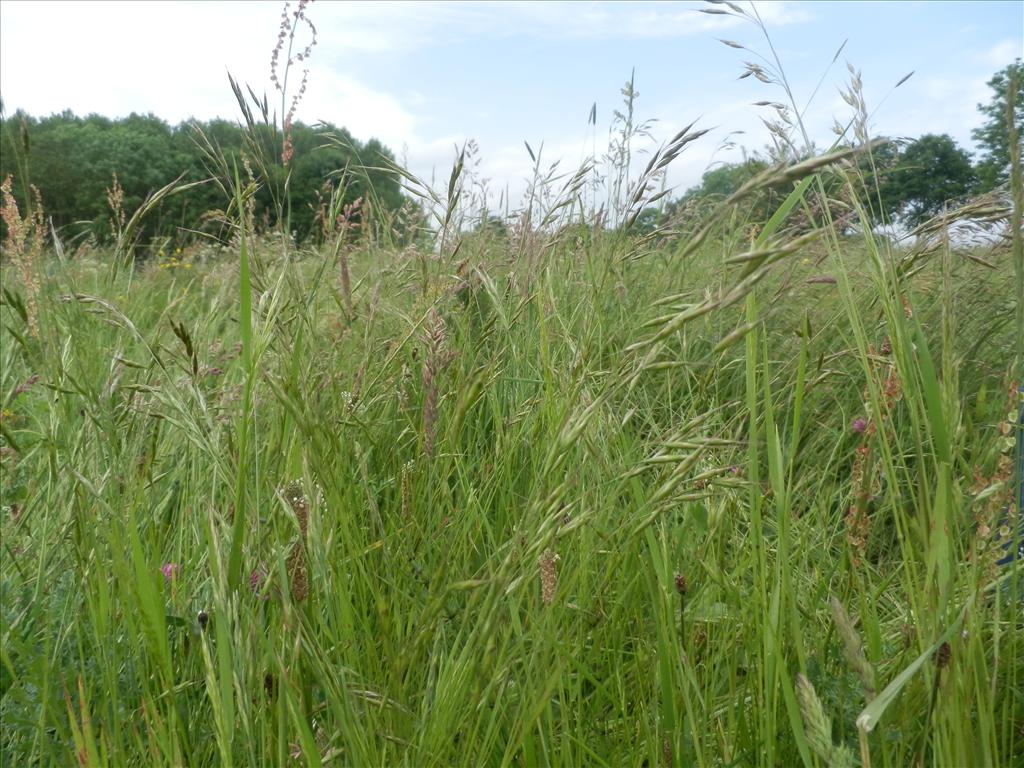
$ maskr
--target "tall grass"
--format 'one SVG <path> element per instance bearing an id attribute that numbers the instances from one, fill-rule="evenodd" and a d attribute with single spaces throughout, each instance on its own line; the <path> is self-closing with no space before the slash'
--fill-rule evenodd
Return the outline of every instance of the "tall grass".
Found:
<path id="1" fill-rule="evenodd" d="M 1017 533 L 1012 456 L 1020 400 L 1019 295 L 1007 297 L 1004 277 L 1020 258 L 1020 232 L 981 251 L 943 237 L 957 213 L 933 223 L 911 250 L 866 231 L 854 235 L 832 218 L 834 197 L 856 210 L 872 185 L 851 161 L 870 148 L 863 143 L 771 169 L 698 222 L 674 222 L 641 239 L 581 217 L 590 168 L 549 182 L 508 237 L 461 227 L 459 166 L 443 191 L 416 187 L 436 211 L 436 243 L 400 250 L 368 234 L 353 247 L 298 248 L 254 232 L 244 212 L 253 185 L 233 176 L 233 258 L 207 257 L 202 246 L 172 264 L 111 273 L 103 259 L 5 261 L 0 393 L 3 397 L 2 743 L 3 764 L 162 765 L 1014 765 L 1024 753 L 1020 561 L 996 565 Z M 627 222 L 658 194 L 658 171 L 700 135 L 687 128 L 650 160 L 617 213 Z M 751 231 L 743 203 L 769 184 L 787 194 L 777 214 Z M 1012 195 L 985 208 L 1000 222 L 1021 215 L 1019 158 Z"/>

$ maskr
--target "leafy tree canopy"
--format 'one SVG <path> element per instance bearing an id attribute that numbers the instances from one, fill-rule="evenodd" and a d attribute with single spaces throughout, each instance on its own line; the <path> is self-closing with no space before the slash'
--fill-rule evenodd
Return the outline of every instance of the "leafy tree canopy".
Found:
<path id="1" fill-rule="evenodd" d="M 979 191 L 988 191 L 1009 179 L 1010 153 L 1007 107 L 1009 93 L 1012 80 L 1014 95 L 1014 122 L 1016 126 L 1018 141 L 1024 140 L 1024 67 L 1020 58 L 997 73 L 987 82 L 992 91 L 991 100 L 986 104 L 978 104 L 978 110 L 985 116 L 985 122 L 972 132 L 972 137 L 980 146 L 982 154 L 978 165 Z"/>
<path id="2" fill-rule="evenodd" d="M 154 115 L 133 114 L 116 120 L 93 114 L 81 118 L 68 111 L 39 119 L 20 111 L 0 121 L 0 179 L 12 174 L 20 206 L 31 206 L 30 184 L 38 188 L 47 215 L 68 235 L 89 233 L 101 240 L 111 235 L 111 212 L 107 197 L 115 174 L 123 191 L 123 207 L 129 217 L 147 196 L 183 175 L 183 182 L 201 181 L 217 174 L 196 142 L 199 130 L 231 165 L 234 160 L 242 170 L 241 154 L 246 146 L 245 129 L 234 122 L 216 119 L 204 122 L 191 121 L 173 127 Z M 362 198 L 364 211 L 371 197 L 373 204 L 390 211 L 400 208 L 404 199 L 397 179 L 382 168 L 395 157 L 377 139 L 361 144 L 344 129 L 328 124 L 309 126 L 296 122 L 291 128 L 294 153 L 287 168 L 279 162 L 280 146 L 268 147 L 268 156 L 279 160 L 263 166 L 270 175 L 257 195 L 256 221 L 263 225 L 278 226 L 274 192 L 287 189 L 286 206 L 289 228 L 301 239 L 318 234 L 317 212 L 334 187 L 341 185 L 346 203 Z M 211 227 L 205 214 L 226 208 L 229 202 L 219 184 L 201 184 L 166 200 L 145 219 L 142 237 L 181 236 L 191 230 Z"/>
<path id="3" fill-rule="evenodd" d="M 929 134 L 908 143 L 898 155 L 894 167 L 880 182 L 880 197 L 890 219 L 900 219 L 913 226 L 940 212 L 945 204 L 959 200 L 969 195 L 975 189 L 976 177 L 969 154 L 949 136 Z"/>
<path id="4" fill-rule="evenodd" d="M 734 193 L 748 181 L 768 168 L 770 163 L 756 155 L 739 163 L 730 163 L 722 164 L 704 173 L 700 183 L 687 191 L 675 207 L 691 205 L 699 206 L 705 203 L 720 202 Z M 778 195 L 768 189 L 752 198 L 749 204 L 749 218 L 754 221 L 766 221 L 772 214 L 779 201 Z"/>

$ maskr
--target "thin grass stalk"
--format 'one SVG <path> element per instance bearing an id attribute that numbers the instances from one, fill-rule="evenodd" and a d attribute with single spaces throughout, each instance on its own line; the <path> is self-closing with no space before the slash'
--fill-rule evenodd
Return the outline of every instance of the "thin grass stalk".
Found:
<path id="1" fill-rule="evenodd" d="M 248 441 L 250 429 L 253 390 L 255 375 L 253 344 L 252 291 L 245 210 L 240 179 L 236 165 L 234 169 L 235 201 L 238 217 L 239 256 L 240 262 L 239 305 L 239 316 L 244 383 L 243 403 L 236 434 L 238 449 L 236 488 L 231 544 L 227 575 L 230 592 L 237 590 L 241 583 L 243 550 L 247 525 L 246 477 L 248 469 Z"/>

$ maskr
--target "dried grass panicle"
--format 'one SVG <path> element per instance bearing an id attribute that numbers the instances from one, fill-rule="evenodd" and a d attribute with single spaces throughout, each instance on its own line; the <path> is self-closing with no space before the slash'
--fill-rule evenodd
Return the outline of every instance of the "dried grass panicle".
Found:
<path id="1" fill-rule="evenodd" d="M 876 693 L 876 677 L 875 670 L 865 655 L 861 639 L 850 617 L 842 603 L 833 596 L 830 601 L 832 611 L 839 635 L 843 642 L 844 650 L 844 655 L 849 666 L 859 676 L 865 695 L 866 702 L 872 700 Z"/>
<path id="2" fill-rule="evenodd" d="M 30 187 L 36 203 L 23 219 L 12 190 L 13 178 L 9 174 L 0 185 L 0 196 L 2 200 L 0 215 L 8 230 L 4 245 L 6 257 L 10 259 L 17 270 L 25 292 L 25 307 L 30 334 L 38 336 L 38 298 L 40 291 L 39 269 L 46 237 L 46 230 L 40 193 L 35 186 Z"/>
<path id="3" fill-rule="evenodd" d="M 107 203 L 112 215 L 112 223 L 115 234 L 119 237 L 124 230 L 126 225 L 126 213 L 124 207 L 124 191 L 115 172 L 112 175 L 112 183 L 110 188 L 106 189 L 106 195 Z"/>

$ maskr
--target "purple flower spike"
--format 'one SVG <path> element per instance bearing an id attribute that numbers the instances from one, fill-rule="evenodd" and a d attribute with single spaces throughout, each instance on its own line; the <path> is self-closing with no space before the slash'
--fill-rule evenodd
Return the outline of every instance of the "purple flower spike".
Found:
<path id="1" fill-rule="evenodd" d="M 867 421 L 863 418 L 857 417 L 859 418 L 854 419 L 851 425 L 851 429 L 855 432 L 859 434 L 863 434 L 867 427 Z"/>
<path id="2" fill-rule="evenodd" d="M 166 563 L 159 568 L 166 582 L 169 583 L 176 578 L 180 569 L 178 564 L 174 563 Z"/>

